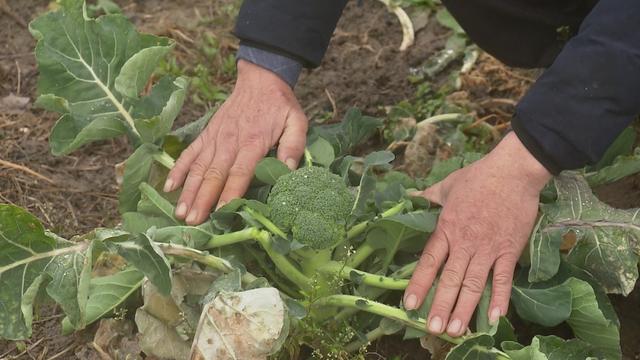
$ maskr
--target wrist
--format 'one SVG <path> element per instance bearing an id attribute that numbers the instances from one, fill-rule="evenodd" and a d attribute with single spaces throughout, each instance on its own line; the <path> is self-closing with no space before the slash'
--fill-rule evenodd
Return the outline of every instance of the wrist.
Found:
<path id="1" fill-rule="evenodd" d="M 236 86 L 246 84 L 255 86 L 257 85 L 269 87 L 275 91 L 281 92 L 292 93 L 291 89 L 287 83 L 277 75 L 271 71 L 243 59 L 239 59 L 237 65 L 237 77 Z"/>
<path id="2" fill-rule="evenodd" d="M 523 144 L 515 133 L 509 132 L 488 156 L 496 159 L 498 166 L 503 167 L 504 173 L 514 177 L 525 182 L 539 192 L 548 182 L 552 178 L 552 174 L 535 158 Z"/>

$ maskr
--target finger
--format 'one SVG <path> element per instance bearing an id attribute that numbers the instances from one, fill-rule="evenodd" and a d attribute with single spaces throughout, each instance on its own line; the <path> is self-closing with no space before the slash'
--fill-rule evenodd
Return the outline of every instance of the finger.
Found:
<path id="1" fill-rule="evenodd" d="M 427 243 L 422 254 L 405 292 L 403 303 L 405 308 L 409 310 L 417 309 L 421 306 L 431 287 L 440 267 L 446 258 L 448 250 L 448 244 L 444 235 L 436 229 Z"/>
<path id="2" fill-rule="evenodd" d="M 463 249 L 450 249 L 450 256 L 442 271 L 428 319 L 428 330 L 434 334 L 439 334 L 443 332 L 445 327 L 449 320 L 449 316 L 454 306 L 468 266 L 471 257 L 470 252 Z"/>
<path id="3" fill-rule="evenodd" d="M 192 164 L 196 160 L 200 154 L 204 143 L 202 134 L 189 146 L 181 154 L 173 167 L 169 173 L 165 182 L 163 192 L 170 192 L 181 186 L 185 180 Z"/>
<path id="4" fill-rule="evenodd" d="M 461 336 L 465 331 L 484 290 L 489 272 L 491 269 L 493 259 L 489 257 L 482 257 L 477 255 L 472 258 L 465 275 L 455 309 L 451 316 L 447 329 L 447 334 L 453 337 Z"/>
<path id="5" fill-rule="evenodd" d="M 216 203 L 223 188 L 227 180 L 229 170 L 235 161 L 237 153 L 237 148 L 227 142 L 223 147 L 218 147 L 213 160 L 204 175 L 203 180 L 185 221 L 189 225 L 197 225 L 202 223 L 209 216 L 212 206 Z"/>
<path id="6" fill-rule="evenodd" d="M 242 197 L 247 190 L 251 182 L 256 167 L 259 161 L 266 155 L 266 151 L 262 151 L 257 148 L 253 148 L 245 146 L 240 151 L 237 156 L 234 164 L 229 171 L 229 175 L 217 205 L 218 208 L 236 198 Z"/>
<path id="7" fill-rule="evenodd" d="M 284 162 L 291 170 L 294 170 L 298 167 L 299 161 L 304 152 L 306 140 L 306 135 L 308 128 L 308 120 L 302 111 L 296 110 L 291 111 L 285 127 L 279 141 L 277 157 L 280 161 Z"/>
<path id="8" fill-rule="evenodd" d="M 503 255 L 496 260 L 493 270 L 492 295 L 489 310 L 489 323 L 494 324 L 499 320 L 500 316 L 506 315 L 508 308 L 511 295 L 512 284 L 515 268 L 517 261 L 517 257 L 510 255 Z"/>
<path id="9" fill-rule="evenodd" d="M 197 193 L 200 189 L 204 176 L 211 163 L 215 154 L 215 148 L 212 146 L 203 147 L 203 148 L 198 157 L 189 167 L 189 174 L 188 174 L 178 200 L 178 206 L 176 206 L 176 218 L 181 219 L 185 219 L 190 210 Z"/>

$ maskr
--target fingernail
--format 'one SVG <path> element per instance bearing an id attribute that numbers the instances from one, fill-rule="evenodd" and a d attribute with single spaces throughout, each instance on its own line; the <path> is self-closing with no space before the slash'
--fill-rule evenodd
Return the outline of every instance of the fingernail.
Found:
<path id="1" fill-rule="evenodd" d="M 405 298 L 404 305 L 405 309 L 410 310 L 416 309 L 415 308 L 417 304 L 417 298 L 414 294 L 410 294 Z"/>
<path id="2" fill-rule="evenodd" d="M 180 203 L 177 208 L 175 212 L 176 217 L 180 218 L 184 218 L 186 216 L 187 208 L 186 204 L 184 203 Z"/>
<path id="3" fill-rule="evenodd" d="M 489 315 L 489 321 L 491 325 L 493 325 L 498 322 L 499 319 L 502 314 L 500 308 L 496 307 L 492 309 Z"/>
<path id="4" fill-rule="evenodd" d="M 458 319 L 454 319 L 456 320 L 451 321 L 447 329 L 447 333 L 452 336 L 457 336 L 459 333 L 461 329 L 462 324 L 460 320 Z"/>
<path id="5" fill-rule="evenodd" d="M 226 205 L 226 202 L 225 201 L 222 201 L 218 202 L 218 203 L 215 209 L 216 211 L 225 205 Z"/>
<path id="6" fill-rule="evenodd" d="M 289 169 L 293 171 L 294 170 L 296 169 L 296 161 L 294 159 L 290 158 L 289 158 L 285 160 L 285 163 Z"/>
<path id="7" fill-rule="evenodd" d="M 170 192 L 173 190 L 174 184 L 173 180 L 169 178 L 170 179 L 167 179 L 164 185 L 163 191 L 166 192 Z"/>
<path id="8" fill-rule="evenodd" d="M 442 332 L 442 320 L 439 316 L 434 316 L 429 322 L 429 331 L 433 333 L 438 333 L 438 334 Z"/>
<path id="9" fill-rule="evenodd" d="M 196 222 L 198 215 L 198 211 L 194 210 L 192 211 L 191 211 L 186 219 L 186 222 L 189 224 L 193 224 Z"/>

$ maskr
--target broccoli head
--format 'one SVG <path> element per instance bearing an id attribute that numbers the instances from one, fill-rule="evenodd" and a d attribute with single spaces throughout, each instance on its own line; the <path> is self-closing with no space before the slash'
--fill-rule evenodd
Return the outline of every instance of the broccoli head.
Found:
<path id="1" fill-rule="evenodd" d="M 354 200 L 354 196 L 340 177 L 321 167 L 305 167 L 280 177 L 270 192 L 267 202 L 271 209 L 271 220 L 283 230 L 292 234 L 295 240 L 316 250 L 331 248 L 344 238 L 346 233 L 346 220 L 350 213 Z"/>

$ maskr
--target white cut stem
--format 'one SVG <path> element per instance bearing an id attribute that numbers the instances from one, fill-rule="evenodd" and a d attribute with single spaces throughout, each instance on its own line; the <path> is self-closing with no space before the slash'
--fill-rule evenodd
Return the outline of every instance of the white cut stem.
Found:
<path id="1" fill-rule="evenodd" d="M 378 0 L 386 5 L 389 10 L 395 14 L 399 21 L 401 25 L 403 33 L 403 39 L 401 44 L 399 48 L 400 51 L 404 51 L 414 44 L 415 37 L 415 33 L 412 21 L 405 11 L 398 5 L 393 3 L 391 0 Z"/>

